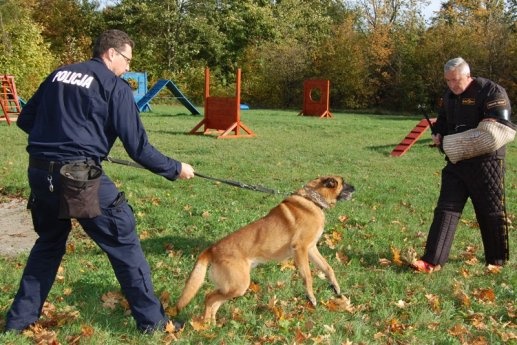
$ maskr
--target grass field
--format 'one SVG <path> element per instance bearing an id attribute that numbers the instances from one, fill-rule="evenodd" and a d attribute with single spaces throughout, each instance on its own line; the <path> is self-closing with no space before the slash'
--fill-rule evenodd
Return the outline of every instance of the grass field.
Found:
<path id="1" fill-rule="evenodd" d="M 119 287 L 105 255 L 77 227 L 72 233 L 62 268 L 51 292 L 42 322 L 45 329 L 19 336 L 0 334 L 0 344 L 32 344 L 46 337 L 62 344 L 166 344 L 174 341 L 184 344 L 517 344 L 517 251 L 517 231 L 510 225 L 511 261 L 498 273 L 485 268 L 480 234 L 470 202 L 465 210 L 453 246 L 449 263 L 433 275 L 416 274 L 400 263 L 405 258 L 422 252 L 439 189 L 443 158 L 436 149 L 430 147 L 430 136 L 428 132 L 402 157 L 391 157 L 390 152 L 419 121 L 418 117 L 334 113 L 332 120 L 297 116 L 297 111 L 251 110 L 242 112 L 242 121 L 257 134 L 256 138 L 219 140 L 212 136 L 186 135 L 202 118 L 188 114 L 180 107 L 155 106 L 152 113 L 141 114 L 151 142 L 166 154 L 193 165 L 196 171 L 211 176 L 265 186 L 288 194 L 315 177 L 330 174 L 341 175 L 357 188 L 353 200 L 341 203 L 327 212 L 326 231 L 320 242 L 320 250 L 335 270 L 345 298 L 336 299 L 325 280 L 315 270 L 315 291 L 319 305 L 312 309 L 304 297 L 303 285 L 291 262 L 259 266 L 253 271 L 250 291 L 243 297 L 223 305 L 218 314 L 218 325 L 204 328 L 195 320 L 202 312 L 204 294 L 211 285 L 207 282 L 201 292 L 178 317 L 188 322 L 180 334 L 139 335 L 119 293 Z M 144 170 L 106 163 L 105 170 L 126 194 L 136 214 L 141 241 L 151 266 L 156 291 L 167 308 L 172 306 L 180 292 L 198 253 L 211 242 L 262 216 L 282 200 L 282 196 L 259 193 L 201 179 L 171 182 Z M 1 148 L 0 153 L 0 198 L 29 195 L 25 173 L 27 164 L 26 137 L 16 126 L 9 126 L 0 122 Z M 13 258 L 0 257 L 0 325 L 3 329 L 5 315 L 15 293 L 26 255 Z M 509 221 L 515 223 L 517 187 L 517 147 L 513 142 L 508 149 L 506 185 Z M 114 158 L 128 159 L 118 143 L 112 152 Z"/>

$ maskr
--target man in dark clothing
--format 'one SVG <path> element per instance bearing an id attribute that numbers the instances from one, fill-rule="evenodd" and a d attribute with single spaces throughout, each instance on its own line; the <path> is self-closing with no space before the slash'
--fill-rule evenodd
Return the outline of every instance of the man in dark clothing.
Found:
<path id="1" fill-rule="evenodd" d="M 435 144 L 443 149 L 446 155 L 447 165 L 443 168 L 440 195 L 434 213 L 434 218 L 429 232 L 423 257 L 410 265 L 419 272 L 430 273 L 439 269 L 447 261 L 458 222 L 468 198 L 472 201 L 482 237 L 486 264 L 501 266 L 509 259 L 509 245 L 504 193 L 504 180 L 505 170 L 504 161 L 506 150 L 505 144 L 512 141 L 515 136 L 515 127 L 511 122 L 511 107 L 506 91 L 499 85 L 485 78 L 471 77 L 469 65 L 461 58 L 455 58 L 445 63 L 444 74 L 449 90 L 445 93 L 434 128 L 435 132 L 432 137 Z"/>
<path id="2" fill-rule="evenodd" d="M 84 230 L 107 255 L 130 307 L 138 329 L 144 332 L 151 332 L 163 328 L 168 321 L 161 304 L 154 292 L 149 265 L 145 257 L 136 231 L 134 214 L 123 195 L 105 173 L 98 173 L 98 199 L 86 200 L 85 205 L 96 204 L 100 210 L 90 217 L 63 216 L 59 211 L 63 203 L 61 192 L 65 185 L 60 174 L 61 167 L 82 166 L 101 172 L 101 160 L 107 157 L 116 139 L 119 138 L 130 157 L 147 169 L 170 180 L 194 178 L 194 169 L 188 164 L 179 162 L 162 154 L 150 144 L 133 97 L 131 87 L 119 76 L 128 71 L 134 44 L 127 34 L 118 30 L 108 30 L 99 36 L 94 45 L 93 58 L 85 62 L 61 67 L 49 75 L 23 109 L 16 124 L 28 134 L 28 147 L 29 159 L 28 178 L 31 191 L 29 202 L 34 228 L 39 237 L 32 248 L 23 273 L 18 291 L 6 318 L 6 331 L 18 331 L 26 328 L 38 320 L 44 303 L 53 284 L 66 247 L 66 242 L 71 229 L 71 217 L 76 218 Z"/>

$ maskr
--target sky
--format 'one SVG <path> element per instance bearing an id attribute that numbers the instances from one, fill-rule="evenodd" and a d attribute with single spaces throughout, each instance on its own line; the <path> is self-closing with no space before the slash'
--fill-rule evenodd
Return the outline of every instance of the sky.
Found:
<path id="1" fill-rule="evenodd" d="M 437 12 L 440 9 L 442 0 L 431 0 L 430 5 L 427 6 L 424 11 L 425 18 L 428 19 L 433 16 L 437 14 L 433 12 Z"/>

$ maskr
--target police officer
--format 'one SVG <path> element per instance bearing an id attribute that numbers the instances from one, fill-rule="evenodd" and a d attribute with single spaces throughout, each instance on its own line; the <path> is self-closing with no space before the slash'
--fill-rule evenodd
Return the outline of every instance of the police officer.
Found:
<path id="1" fill-rule="evenodd" d="M 60 177 L 60 169 L 67 164 L 78 163 L 99 167 L 101 160 L 107 156 L 118 137 L 130 157 L 147 169 L 170 180 L 194 178 L 193 166 L 165 156 L 150 144 L 133 97 L 131 88 L 120 76 L 129 70 L 134 44 L 127 34 L 118 30 L 108 30 L 100 35 L 94 44 L 92 60 L 59 68 L 47 77 L 23 109 L 16 124 L 28 134 L 28 147 L 29 159 L 28 178 L 31 191 L 29 202 L 34 228 L 38 236 L 28 258 L 17 293 L 6 317 L 6 331 L 21 331 L 38 320 L 64 254 L 67 238 L 71 230 L 71 220 L 60 218 L 59 209 L 62 184 Z M 163 328 L 168 321 L 161 304 L 155 295 L 151 279 L 150 268 L 142 250 L 135 226 L 135 217 L 125 198 L 108 176 L 102 173 L 98 182 L 98 200 L 91 200 L 99 205 L 100 215 L 77 219 L 84 230 L 107 255 L 130 307 L 138 329 L 144 332 L 150 332 Z"/>
<path id="2" fill-rule="evenodd" d="M 419 272 L 430 273 L 440 268 L 447 261 L 458 222 L 468 197 L 472 201 L 481 232 L 486 264 L 502 266 L 509 258 L 508 234 L 504 193 L 504 180 L 505 170 L 504 161 L 506 150 L 505 145 L 515 138 L 515 127 L 511 122 L 511 109 L 509 99 L 503 87 L 487 79 L 479 77 L 471 77 L 469 65 L 463 58 L 455 58 L 447 62 L 444 67 L 444 75 L 448 88 L 443 98 L 435 125 L 435 133 L 432 137 L 435 144 L 444 150 L 447 163 L 442 171 L 441 190 L 428 236 L 423 257 L 410 265 Z"/>

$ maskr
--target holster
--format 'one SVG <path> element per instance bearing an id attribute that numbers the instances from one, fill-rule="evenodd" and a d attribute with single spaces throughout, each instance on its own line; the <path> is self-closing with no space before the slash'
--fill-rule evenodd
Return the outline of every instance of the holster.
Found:
<path id="1" fill-rule="evenodd" d="M 60 170 L 61 187 L 59 211 L 59 219 L 82 218 L 93 218 L 101 214 L 98 194 L 102 172 L 102 168 L 94 164 L 82 163 L 64 164 Z"/>

